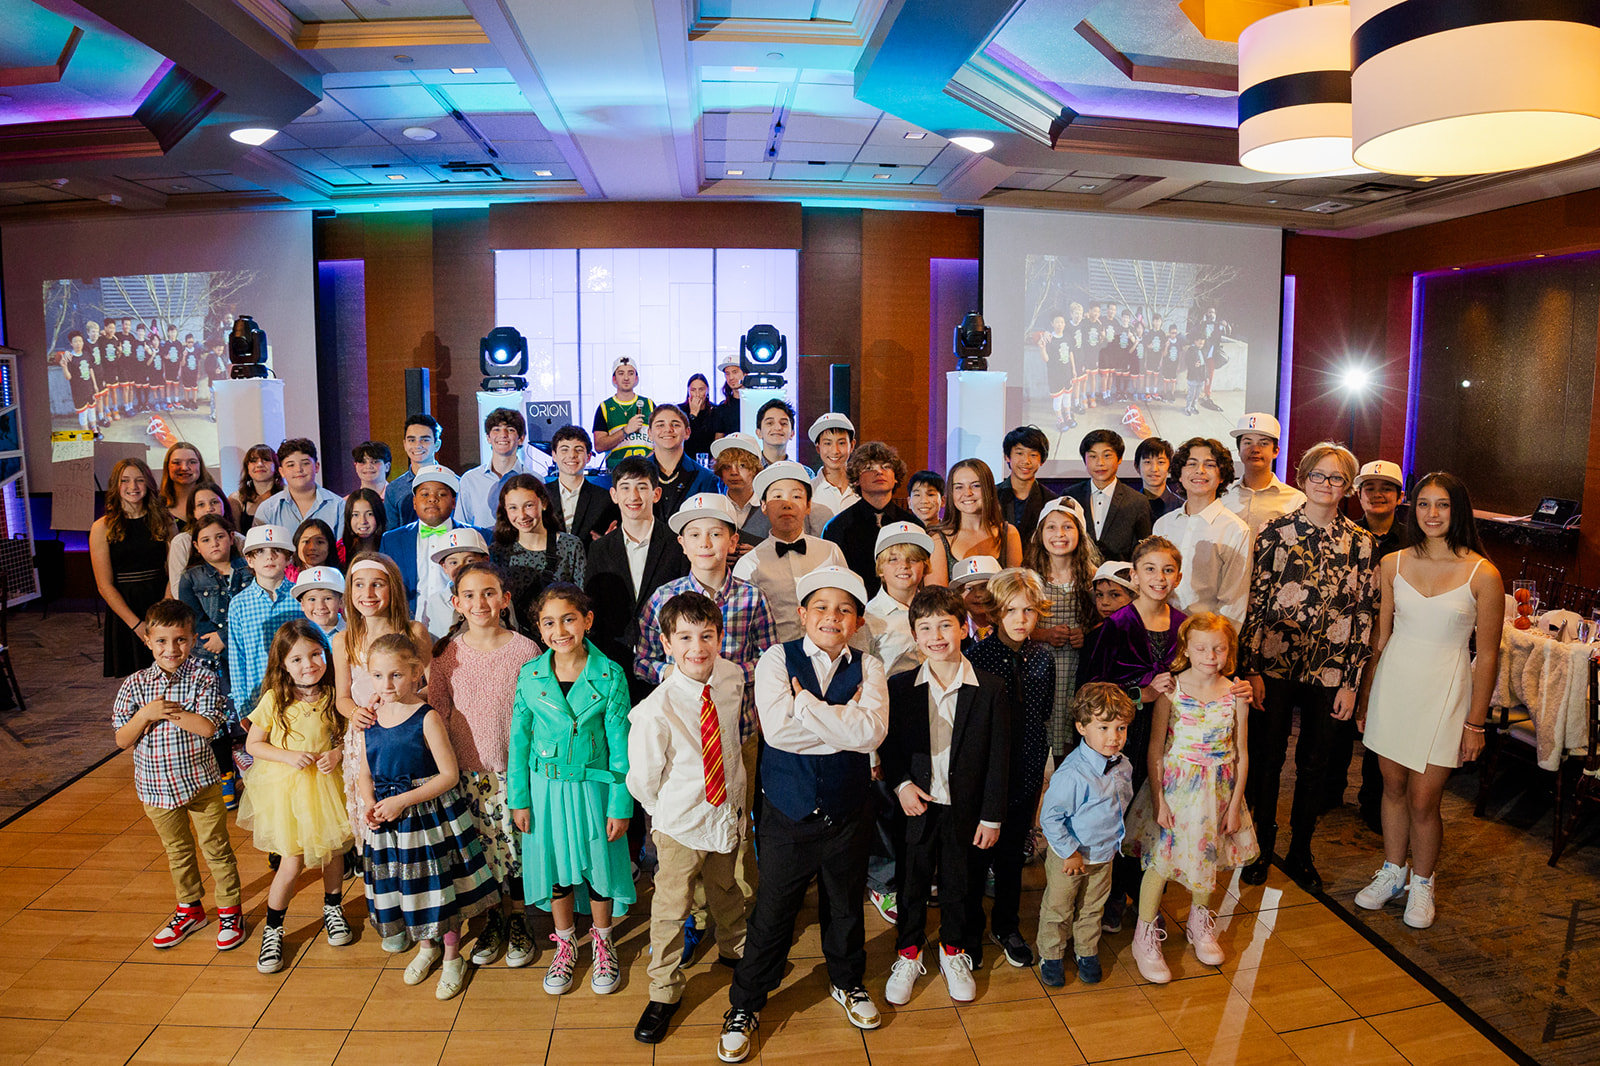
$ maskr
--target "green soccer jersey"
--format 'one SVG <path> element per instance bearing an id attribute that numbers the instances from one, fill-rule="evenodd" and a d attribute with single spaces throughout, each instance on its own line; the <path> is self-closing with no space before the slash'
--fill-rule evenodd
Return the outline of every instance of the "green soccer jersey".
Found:
<path id="1" fill-rule="evenodd" d="M 645 426 L 634 432 L 628 434 L 608 452 L 606 463 L 608 470 L 614 468 L 623 459 L 634 456 L 648 456 L 653 450 L 647 434 L 647 427 L 655 405 L 646 397 L 638 396 L 630 403 L 622 404 L 613 396 L 603 401 L 597 408 L 594 419 L 593 432 L 611 432 L 622 428 L 636 415 L 643 415 Z"/>

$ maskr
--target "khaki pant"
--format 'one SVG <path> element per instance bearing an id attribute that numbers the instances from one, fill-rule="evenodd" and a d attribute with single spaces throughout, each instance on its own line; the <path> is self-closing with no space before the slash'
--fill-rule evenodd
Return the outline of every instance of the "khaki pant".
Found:
<path id="1" fill-rule="evenodd" d="M 754 834 L 749 824 L 743 827 L 735 861 L 734 874 L 737 886 L 747 902 L 747 911 L 753 905 L 759 883 L 758 867 L 753 845 Z M 759 746 L 759 735 L 753 735 L 741 745 L 741 756 L 746 782 L 744 802 L 747 813 L 752 811 L 756 794 L 756 783 Z M 692 912 L 697 928 L 703 931 L 708 928 L 707 899 L 703 886 L 696 882 L 693 889 Z"/>
<path id="2" fill-rule="evenodd" d="M 196 856 L 196 840 L 204 854 L 214 880 L 215 902 L 218 907 L 238 906 L 241 901 L 241 883 L 227 829 L 227 814 L 220 782 L 194 795 L 185 806 L 169 810 L 147 805 L 143 808 L 165 846 L 178 903 L 195 903 L 203 900 L 203 886 Z"/>
<path id="3" fill-rule="evenodd" d="M 743 955 L 746 931 L 746 899 L 736 881 L 736 851 L 728 853 L 700 851 L 686 846 L 658 830 L 652 832 L 658 860 L 650 920 L 649 998 L 654 1002 L 675 1003 L 680 999 L 686 982 L 681 968 L 683 923 L 690 912 L 692 892 L 705 894 L 717 933 L 717 950 L 722 957 L 737 958 Z"/>
<path id="4" fill-rule="evenodd" d="M 1088 864 L 1083 874 L 1074 876 L 1061 872 L 1062 858 L 1051 849 L 1045 855 L 1046 885 L 1041 904 L 1037 945 L 1041 959 L 1061 960 L 1067 945 L 1066 928 L 1071 924 L 1073 954 L 1077 957 L 1090 957 L 1097 954 L 1104 908 L 1109 897 L 1112 883 L 1112 862 Z"/>

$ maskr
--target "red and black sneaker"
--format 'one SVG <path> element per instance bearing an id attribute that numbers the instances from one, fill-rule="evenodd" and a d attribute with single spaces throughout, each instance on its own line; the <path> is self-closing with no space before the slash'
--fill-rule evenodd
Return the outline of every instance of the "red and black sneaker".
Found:
<path id="1" fill-rule="evenodd" d="M 235 905 L 230 907 L 219 907 L 217 911 L 218 923 L 216 946 L 218 951 L 227 951 L 238 947 L 245 940 L 245 927 L 241 906 Z"/>
<path id="2" fill-rule="evenodd" d="M 171 918 L 152 938 L 151 944 L 158 949 L 174 947 L 193 933 L 207 924 L 207 919 L 204 907 L 196 904 L 180 904 Z"/>

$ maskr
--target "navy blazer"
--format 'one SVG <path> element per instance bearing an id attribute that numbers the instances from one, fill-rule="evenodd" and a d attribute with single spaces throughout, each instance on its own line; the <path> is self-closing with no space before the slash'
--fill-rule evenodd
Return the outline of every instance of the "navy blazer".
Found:
<path id="1" fill-rule="evenodd" d="M 380 539 L 380 551 L 395 561 L 405 583 L 409 610 L 414 618 L 417 610 L 418 581 L 417 534 L 420 523 L 416 519 L 395 529 L 387 530 Z M 493 530 L 479 529 L 487 545 L 493 541 Z"/>

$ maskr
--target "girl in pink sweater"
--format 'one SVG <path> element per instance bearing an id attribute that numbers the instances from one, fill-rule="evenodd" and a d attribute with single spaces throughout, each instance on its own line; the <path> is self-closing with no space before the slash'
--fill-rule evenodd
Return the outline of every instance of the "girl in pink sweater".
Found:
<path id="1" fill-rule="evenodd" d="M 519 835 L 506 802 L 506 771 L 514 695 L 521 667 L 541 654 L 536 643 L 504 626 L 503 616 L 510 600 L 500 572 L 487 562 L 464 565 L 454 577 L 452 604 L 461 617 L 434 649 L 427 700 L 445 720 L 460 769 L 462 787 L 471 801 L 471 812 L 489 864 L 499 881 L 505 913 L 492 915 L 477 938 L 471 957 L 474 966 L 489 966 L 504 955 L 508 967 L 518 968 L 533 961 L 536 949 L 524 915 Z"/>

